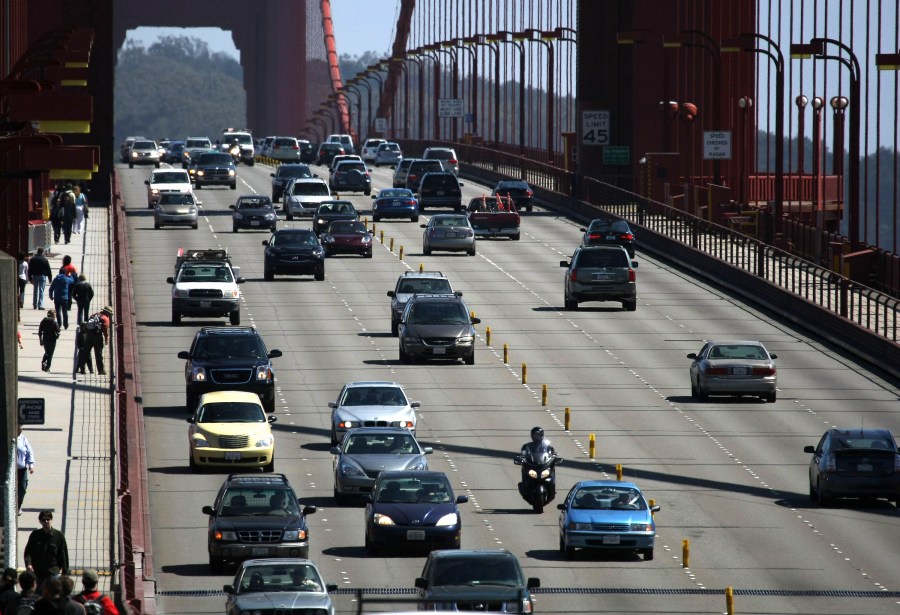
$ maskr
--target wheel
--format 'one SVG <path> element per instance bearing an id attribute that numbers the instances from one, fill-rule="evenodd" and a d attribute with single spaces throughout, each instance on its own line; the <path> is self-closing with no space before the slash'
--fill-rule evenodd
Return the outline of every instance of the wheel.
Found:
<path id="1" fill-rule="evenodd" d="M 642 552 L 644 562 L 645 561 L 652 561 L 654 558 L 654 551 L 653 547 L 648 549 L 644 549 Z"/>
<path id="2" fill-rule="evenodd" d="M 199 224 L 195 223 L 191 225 L 191 228 L 195 230 L 198 229 L 198 225 Z"/>
<path id="3" fill-rule="evenodd" d="M 337 436 L 336 432 L 333 426 L 332 426 L 331 430 L 330 435 L 331 446 L 337 446 L 339 442 Z"/>
<path id="4" fill-rule="evenodd" d="M 564 297 L 564 305 L 565 309 L 570 310 L 578 310 L 578 301 L 567 297 Z"/>
<path id="5" fill-rule="evenodd" d="M 831 502 L 831 498 L 826 494 L 823 491 L 821 484 L 818 484 L 816 491 L 817 498 L 817 502 L 820 507 L 828 507 Z"/>
<path id="6" fill-rule="evenodd" d="M 251 167 L 255 165 L 255 160 L 251 159 L 252 160 L 249 160 L 245 163 L 246 165 Z"/>
<path id="7" fill-rule="evenodd" d="M 221 574 L 224 570 L 224 561 L 210 554 L 209 557 L 209 565 L 210 571 L 214 574 Z"/>
<path id="8" fill-rule="evenodd" d="M 398 336 L 399 330 L 399 323 L 392 320 L 391 323 L 391 335 L 395 337 Z"/>
<path id="9" fill-rule="evenodd" d="M 275 468 L 275 463 L 274 454 L 273 457 L 271 461 L 262 468 L 263 472 L 267 473 L 271 473 L 274 472 Z"/>
<path id="10" fill-rule="evenodd" d="M 190 394 L 186 394 L 186 408 L 188 412 L 193 413 L 197 406 L 199 402 L 199 397 L 195 395 Z"/>
<path id="11" fill-rule="evenodd" d="M 534 512 L 538 514 L 542 514 L 544 509 L 544 503 L 542 497 L 538 497 L 534 499 L 532 506 Z"/>
<path id="12" fill-rule="evenodd" d="M 129 163 L 129 168 L 131 169 L 135 168 L 134 167 L 133 163 Z"/>
<path id="13" fill-rule="evenodd" d="M 275 413 L 276 410 L 275 405 L 274 393 L 272 397 L 273 398 L 264 400 L 263 403 L 264 409 L 266 413 L 271 414 Z"/>
<path id="14" fill-rule="evenodd" d="M 373 214 L 373 216 L 372 220 L 376 223 L 380 221 L 382 219 L 377 215 Z"/>
<path id="15" fill-rule="evenodd" d="M 238 233 L 239 228 L 235 225 L 233 225 L 232 233 Z"/>
<path id="16" fill-rule="evenodd" d="M 572 559 L 575 554 L 575 549 L 566 545 L 564 537 L 560 535 L 559 542 L 559 549 L 560 551 L 566 559 Z"/>
<path id="17" fill-rule="evenodd" d="M 693 380 L 691 383 L 691 396 L 694 400 L 699 398 L 699 392 L 697 388 L 693 383 Z"/>
<path id="18" fill-rule="evenodd" d="M 180 324 L 181 320 L 181 314 L 179 313 L 173 309 L 172 314 L 171 321 L 172 319 L 172 324 L 176 325 Z"/>
<path id="19" fill-rule="evenodd" d="M 514 241 L 519 241 L 520 239 L 520 234 L 517 234 L 513 236 L 510 238 Z"/>
<path id="20" fill-rule="evenodd" d="M 273 224 L 270 229 L 270 231 L 274 233 L 277 229 L 277 224 Z"/>
<path id="21" fill-rule="evenodd" d="M 293 220 L 293 216 L 291 212 L 288 209 L 286 212 L 286 218 L 288 221 L 292 221 Z"/>
<path id="22" fill-rule="evenodd" d="M 236 182 L 229 185 L 231 190 L 236 190 Z"/>
<path id="23" fill-rule="evenodd" d="M 162 226 L 158 223 L 154 223 L 154 229 L 159 230 L 161 227 Z"/>
<path id="24" fill-rule="evenodd" d="M 636 300 L 627 300 L 629 301 L 624 301 L 622 302 L 623 308 L 627 311 L 636 311 Z"/>
<path id="25" fill-rule="evenodd" d="M 324 281 L 325 277 L 324 267 L 315 272 L 314 277 L 315 281 Z"/>
<path id="26" fill-rule="evenodd" d="M 412 363 L 410 355 L 401 348 L 399 350 L 399 359 L 400 363 L 405 364 L 410 364 Z"/>
<path id="27" fill-rule="evenodd" d="M 231 325 L 236 326 L 240 324 L 240 311 L 238 310 L 230 313 L 229 316 L 229 321 Z"/>
<path id="28" fill-rule="evenodd" d="M 431 249 L 426 247 L 423 244 L 423 253 L 425 256 L 429 256 L 432 254 L 432 250 Z"/>
<path id="29" fill-rule="evenodd" d="M 271 199 L 273 203 L 277 203 L 280 197 L 280 196 L 273 192 L 271 198 Z"/>
<path id="30" fill-rule="evenodd" d="M 266 281 L 270 281 L 274 280 L 274 271 L 269 267 L 264 267 L 264 278 Z"/>
<path id="31" fill-rule="evenodd" d="M 200 473 L 201 469 L 198 464 L 194 461 L 193 454 L 189 454 L 189 468 L 192 473 Z"/>
<path id="32" fill-rule="evenodd" d="M 362 255 L 366 258 L 367 258 L 371 259 L 373 256 L 373 252 L 370 250 Z"/>
<path id="33" fill-rule="evenodd" d="M 195 182 L 195 189 L 197 190 L 202 189 L 202 184 L 199 182 Z"/>
<path id="34" fill-rule="evenodd" d="M 764 398 L 767 403 L 772 403 L 776 402 L 777 398 L 777 393 L 775 392 L 770 393 L 772 394 L 767 394 Z"/>
<path id="35" fill-rule="evenodd" d="M 533 206 L 529 205 L 528 207 L 527 205 L 527 212 L 530 213 L 533 211 Z"/>
<path id="36" fill-rule="evenodd" d="M 368 555 L 373 556 L 377 556 L 379 553 L 379 548 L 374 545 L 370 540 L 367 534 L 365 540 L 365 547 Z"/>
<path id="37" fill-rule="evenodd" d="M 703 389 L 698 380 L 697 387 L 697 398 L 701 400 L 706 400 L 708 397 L 708 393 Z"/>
<path id="38" fill-rule="evenodd" d="M 365 196 L 370 196 L 371 194 L 371 190 L 365 190 L 364 193 Z"/>
<path id="39" fill-rule="evenodd" d="M 159 169 L 160 167 L 160 163 L 158 162 L 156 163 L 155 164 L 155 168 Z"/>
<path id="40" fill-rule="evenodd" d="M 333 492 L 335 501 L 338 506 L 347 505 L 349 502 L 347 496 L 338 492 L 339 491 L 335 488 Z"/>
<path id="41" fill-rule="evenodd" d="M 419 221 L 419 217 L 417 214 L 416 216 L 412 216 L 410 217 L 410 221 L 414 223 L 418 223 Z"/>
<path id="42" fill-rule="evenodd" d="M 476 248 L 474 247 L 469 250 L 468 250 L 467 254 L 470 256 L 475 256 L 476 254 Z"/>
<path id="43" fill-rule="evenodd" d="M 809 487 L 809 491 L 808 496 L 810 501 L 815 502 L 817 499 L 817 494 L 811 482 L 810 481 Z"/>
<path id="44" fill-rule="evenodd" d="M 464 358 L 464 363 L 467 365 L 474 365 L 475 363 L 475 357 L 474 348 L 472 352 L 472 353 Z"/>

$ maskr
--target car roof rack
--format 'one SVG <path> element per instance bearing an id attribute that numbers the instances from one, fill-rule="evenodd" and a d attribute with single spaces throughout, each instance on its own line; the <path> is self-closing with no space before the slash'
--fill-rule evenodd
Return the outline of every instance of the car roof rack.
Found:
<path id="1" fill-rule="evenodd" d="M 228 260 L 227 249 L 188 249 L 181 247 L 178 251 L 177 256 L 182 262 L 187 261 L 214 260 Z"/>

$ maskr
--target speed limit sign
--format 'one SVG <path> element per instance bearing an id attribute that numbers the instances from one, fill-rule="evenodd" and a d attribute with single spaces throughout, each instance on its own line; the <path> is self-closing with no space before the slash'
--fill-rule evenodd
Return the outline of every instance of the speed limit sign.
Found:
<path id="1" fill-rule="evenodd" d="M 582 113 L 582 145 L 608 145 L 610 141 L 610 111 L 596 110 L 591 111 L 585 110 Z"/>

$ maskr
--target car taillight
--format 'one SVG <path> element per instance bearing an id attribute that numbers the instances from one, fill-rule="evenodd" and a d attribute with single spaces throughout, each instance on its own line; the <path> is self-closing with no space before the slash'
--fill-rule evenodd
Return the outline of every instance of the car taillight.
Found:
<path id="1" fill-rule="evenodd" d="M 573 268 L 570 272 L 570 281 L 576 282 L 577 280 L 577 270 Z"/>
<path id="2" fill-rule="evenodd" d="M 300 149 L 299 146 L 292 146 L 291 150 L 298 150 Z"/>
<path id="3" fill-rule="evenodd" d="M 447 161 L 449 162 L 447 163 L 453 164 L 457 164 L 457 160 L 455 159 L 451 159 Z"/>
<path id="4" fill-rule="evenodd" d="M 629 269 L 629 274 L 628 272 L 629 282 L 635 282 L 636 278 L 636 275 L 634 270 L 630 268 Z"/>
<path id="5" fill-rule="evenodd" d="M 768 367 L 755 367 L 751 370 L 753 375 L 762 376 L 772 376 L 776 375 L 776 369 Z"/>
<path id="6" fill-rule="evenodd" d="M 825 462 L 825 472 L 836 472 L 836 462 L 834 452 L 827 455 Z"/>
<path id="7" fill-rule="evenodd" d="M 412 199 L 405 200 L 407 205 L 415 205 L 416 203 L 416 201 Z"/>
<path id="8" fill-rule="evenodd" d="M 590 233 L 588 237 L 589 237 L 589 240 L 596 240 L 601 239 L 601 235 L 597 233 Z"/>
<path id="9" fill-rule="evenodd" d="M 632 241 L 634 238 L 633 234 L 627 233 L 623 233 L 620 238 L 623 240 Z"/>
<path id="10" fill-rule="evenodd" d="M 532 197 L 533 195 L 533 191 L 529 189 L 529 190 L 526 191 L 526 196 L 528 197 Z"/>
<path id="11" fill-rule="evenodd" d="M 408 174 L 407 176 L 407 180 L 410 181 L 415 181 L 417 178 L 417 176 L 413 174 Z"/>
<path id="12" fill-rule="evenodd" d="M 727 375 L 728 371 L 727 368 L 721 367 L 707 367 L 705 371 L 706 374 L 709 375 L 722 376 Z"/>

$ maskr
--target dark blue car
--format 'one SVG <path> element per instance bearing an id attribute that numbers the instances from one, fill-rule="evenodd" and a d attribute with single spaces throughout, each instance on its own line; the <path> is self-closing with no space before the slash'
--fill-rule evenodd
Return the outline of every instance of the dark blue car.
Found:
<path id="1" fill-rule="evenodd" d="M 457 504 L 468 502 L 468 496 L 455 496 L 445 473 L 429 471 L 381 471 L 372 492 L 368 497 L 365 512 L 366 521 L 365 546 L 370 555 L 377 554 L 380 549 L 387 546 L 428 550 L 437 549 L 459 549 L 461 537 L 461 521 Z"/>
<path id="2" fill-rule="evenodd" d="M 412 191 L 405 188 L 390 188 L 380 190 L 378 194 L 373 196 L 373 221 L 377 222 L 383 218 L 407 218 L 414 223 L 419 221 L 419 204 Z"/>

